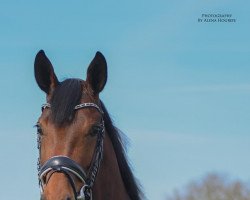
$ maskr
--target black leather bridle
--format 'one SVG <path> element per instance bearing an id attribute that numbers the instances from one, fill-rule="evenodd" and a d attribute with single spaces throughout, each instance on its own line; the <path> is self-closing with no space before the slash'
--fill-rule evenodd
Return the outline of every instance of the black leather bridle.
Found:
<path id="1" fill-rule="evenodd" d="M 67 177 L 72 188 L 74 193 L 75 200 L 92 200 L 92 188 L 94 184 L 102 159 L 103 155 L 103 144 L 104 134 L 105 130 L 103 116 L 100 127 L 98 131 L 97 140 L 94 153 L 89 170 L 87 171 L 84 169 L 76 162 L 70 158 L 62 155 L 54 156 L 49 159 L 42 165 L 40 161 L 41 155 L 41 138 L 40 131 L 38 131 L 37 138 L 38 147 L 39 151 L 39 156 L 37 165 L 38 171 L 38 177 L 41 194 L 42 195 L 44 191 L 44 185 L 50 180 L 45 178 L 49 175 L 50 177 L 55 173 L 63 173 Z M 91 107 L 95 108 L 103 115 L 102 109 L 97 105 L 93 103 L 83 103 L 75 106 L 75 110 Z M 79 192 L 77 191 L 75 182 L 72 175 L 76 176 L 83 184 Z M 42 105 L 42 110 L 46 108 L 50 108 L 52 106 L 48 103 Z"/>

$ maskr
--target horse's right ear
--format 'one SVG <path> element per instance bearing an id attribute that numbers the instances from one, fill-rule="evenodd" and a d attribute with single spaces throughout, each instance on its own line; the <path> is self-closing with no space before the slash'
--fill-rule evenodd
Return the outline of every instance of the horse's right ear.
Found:
<path id="1" fill-rule="evenodd" d="M 51 94 L 56 86 L 59 84 L 58 80 L 54 72 L 53 66 L 45 54 L 43 50 L 40 50 L 37 54 L 35 58 L 34 67 L 35 78 L 37 83 L 41 90 L 48 94 Z"/>

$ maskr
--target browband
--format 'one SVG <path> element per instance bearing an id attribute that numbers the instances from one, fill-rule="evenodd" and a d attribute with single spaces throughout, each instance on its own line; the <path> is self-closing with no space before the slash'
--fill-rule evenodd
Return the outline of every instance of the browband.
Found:
<path id="1" fill-rule="evenodd" d="M 93 107 L 97 109 L 102 115 L 103 113 L 103 112 L 101 108 L 97 105 L 94 103 L 82 103 L 77 105 L 73 108 L 76 110 L 81 109 L 79 108 L 89 107 Z M 51 104 L 47 103 L 46 103 L 44 104 L 43 104 L 41 108 L 42 108 L 42 110 L 46 108 L 51 108 Z"/>

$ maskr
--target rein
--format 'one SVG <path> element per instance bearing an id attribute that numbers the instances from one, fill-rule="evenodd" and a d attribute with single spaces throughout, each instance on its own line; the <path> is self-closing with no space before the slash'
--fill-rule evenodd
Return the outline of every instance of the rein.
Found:
<path id="1" fill-rule="evenodd" d="M 75 200 L 92 200 L 92 190 L 103 156 L 103 146 L 104 134 L 105 130 L 103 117 L 102 119 L 101 126 L 98 135 L 94 153 L 89 170 L 87 171 L 84 169 L 76 162 L 69 157 L 60 155 L 54 156 L 49 159 L 42 165 L 40 161 L 41 157 L 41 136 L 38 130 L 37 140 L 39 153 L 38 163 L 37 163 L 39 186 L 40 186 L 41 194 L 42 195 L 44 191 L 44 187 L 46 183 L 46 176 L 50 174 L 49 179 L 54 173 L 62 173 L 66 175 L 73 190 L 75 198 Z M 93 103 L 81 103 L 83 104 L 76 105 L 74 109 L 77 110 L 90 107 L 96 108 L 103 116 L 103 111 L 99 106 Z M 79 192 L 77 192 L 76 186 L 72 175 L 75 175 L 83 184 Z M 47 108 L 51 108 L 51 105 L 48 103 L 42 105 L 42 110 Z M 48 179 L 47 184 L 49 180 Z"/>

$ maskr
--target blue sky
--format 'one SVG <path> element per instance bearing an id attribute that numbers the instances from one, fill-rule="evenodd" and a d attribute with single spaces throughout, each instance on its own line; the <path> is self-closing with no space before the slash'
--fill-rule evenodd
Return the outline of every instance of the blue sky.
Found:
<path id="1" fill-rule="evenodd" d="M 198 1 L 191 0 L 183 1 L 109 1 L 49 1 L 45 1 L 2 1 L 0 8 L 0 22 L 1 26 L 0 39 L 1 98 L 0 111 L 0 154 L 1 166 L 0 199 L 11 200 L 17 199 L 38 200 L 39 194 L 36 173 L 36 161 L 38 153 L 36 147 L 36 131 L 33 127 L 40 113 L 40 106 L 45 100 L 45 96 L 36 85 L 33 73 L 34 57 L 38 50 L 44 49 L 54 66 L 58 77 L 62 80 L 70 77 L 85 78 L 86 68 L 97 50 L 101 51 L 107 59 L 109 70 L 109 79 L 101 98 L 106 105 L 116 124 L 130 139 L 128 152 L 135 174 L 140 181 L 149 200 L 163 200 L 174 188 L 182 186 L 190 180 L 211 172 L 227 173 L 233 177 L 249 181 L 249 170 L 250 162 L 247 156 L 250 149 L 250 56 L 250 25 L 250 3 L 242 0 Z M 198 23 L 197 19 L 204 13 L 230 13 L 237 23 Z"/>

